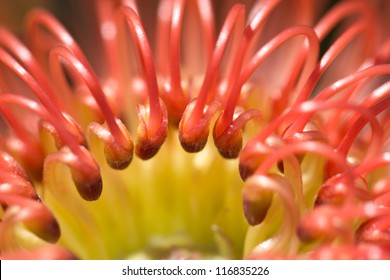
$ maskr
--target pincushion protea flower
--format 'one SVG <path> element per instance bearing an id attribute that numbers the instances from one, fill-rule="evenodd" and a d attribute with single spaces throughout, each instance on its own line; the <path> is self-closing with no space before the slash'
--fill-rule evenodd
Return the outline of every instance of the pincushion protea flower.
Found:
<path id="1" fill-rule="evenodd" d="M 3 118 L 0 160 L 1 171 L 0 200 L 2 205 L 0 235 L 1 258 L 79 258 L 83 259 L 184 258 L 318 258 L 381 259 L 390 257 L 389 230 L 389 195 L 388 108 L 389 42 L 379 9 L 381 2 L 363 1 L 342 1 L 323 13 L 318 1 L 288 1 L 274 0 L 237 3 L 210 1 L 161 0 L 158 5 L 121 1 L 82 1 L 80 9 L 86 9 L 85 24 L 76 25 L 79 33 L 87 28 L 94 40 L 80 38 L 81 46 L 50 12 L 40 9 L 31 11 L 26 19 L 25 44 L 5 28 L 0 29 L 1 92 L 0 109 Z"/>

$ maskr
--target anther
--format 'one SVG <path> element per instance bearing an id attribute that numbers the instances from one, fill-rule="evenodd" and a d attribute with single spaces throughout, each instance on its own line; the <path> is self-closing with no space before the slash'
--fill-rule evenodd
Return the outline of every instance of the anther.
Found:
<path id="1" fill-rule="evenodd" d="M 250 225 L 254 226 L 260 224 L 265 218 L 271 205 L 273 199 L 274 193 L 272 190 L 267 189 L 263 189 L 255 184 L 250 184 L 245 186 L 244 186 L 242 194 L 243 198 L 243 208 L 246 219 Z"/>
<path id="2" fill-rule="evenodd" d="M 278 149 L 282 147 L 285 143 L 280 138 L 275 135 L 272 135 L 266 139 L 265 143 L 260 142 L 256 141 L 249 141 L 244 148 L 240 154 L 239 161 L 239 170 L 241 177 L 244 181 L 249 177 L 254 174 L 257 168 L 273 153 Z"/>
<path id="3" fill-rule="evenodd" d="M 213 134 L 214 142 L 219 152 L 224 158 L 231 159 L 238 157 L 242 148 L 243 143 L 242 134 L 242 129 L 247 122 L 255 118 L 261 118 L 261 113 L 254 109 L 252 110 L 248 110 L 240 114 L 226 127 L 223 126 L 224 119 L 223 118 L 223 113 L 217 120 L 214 127 Z"/>
<path id="4" fill-rule="evenodd" d="M 220 108 L 219 102 L 213 102 L 209 105 L 204 108 L 203 116 L 194 124 L 188 124 L 187 122 L 191 121 L 191 117 L 195 108 L 197 100 L 191 101 L 187 107 L 179 124 L 179 139 L 182 146 L 184 150 L 191 153 L 195 153 L 201 151 L 205 146 L 207 142 L 209 134 L 209 125 L 212 119 Z"/>
<path id="5" fill-rule="evenodd" d="M 234 26 L 243 28 L 244 16 L 244 6 L 237 4 L 233 6 L 228 15 L 221 30 L 215 49 L 212 55 L 206 71 L 205 77 L 197 98 L 191 101 L 186 108 L 179 124 L 179 136 L 182 147 L 188 152 L 197 152 L 203 149 L 207 142 L 209 131 L 209 127 L 211 120 L 217 113 L 220 109 L 221 105 L 216 101 L 212 102 L 208 105 L 205 103 L 212 93 L 216 90 L 214 85 L 216 77 L 220 70 L 220 66 L 222 58 L 227 46 L 229 37 L 231 37 Z"/>
<path id="6" fill-rule="evenodd" d="M 127 167 L 131 163 L 133 156 L 134 145 L 126 128 L 122 122 L 117 118 L 117 123 L 120 128 L 127 139 L 127 145 L 125 148 L 123 145 L 119 144 L 106 125 L 101 125 L 97 123 L 91 123 L 88 128 L 88 130 L 95 134 L 99 139 L 103 141 L 104 145 L 104 152 L 107 163 L 114 169 L 123 169 Z"/>
<path id="7" fill-rule="evenodd" d="M 138 116 L 140 122 L 137 131 L 138 139 L 136 145 L 136 155 L 143 159 L 148 159 L 154 156 L 165 141 L 168 131 L 168 114 L 164 103 L 159 99 L 158 88 L 156 73 L 154 66 L 152 52 L 142 25 L 138 15 L 134 10 L 128 7 L 122 7 L 119 14 L 123 17 L 131 30 L 130 34 L 138 47 L 141 63 L 143 67 L 144 78 L 147 86 L 147 91 L 149 99 L 149 104 L 145 105 L 138 105 Z"/>
<path id="8" fill-rule="evenodd" d="M 160 108 L 162 113 L 162 117 L 161 122 L 158 126 L 158 129 L 151 130 L 148 126 L 148 121 L 150 117 L 150 113 L 148 109 L 143 106 L 138 106 L 138 114 L 140 123 L 137 129 L 137 133 L 138 137 L 136 145 L 136 152 L 137 156 L 144 160 L 152 158 L 159 150 L 162 145 L 165 141 L 168 134 L 168 119 L 167 110 L 163 102 L 160 100 Z"/>
<path id="9" fill-rule="evenodd" d="M 274 194 L 280 197 L 283 204 L 285 214 L 289 217 L 284 217 L 289 221 L 286 223 L 296 223 L 298 218 L 298 214 L 296 209 L 292 191 L 291 190 L 291 186 L 287 180 L 278 174 L 268 174 L 266 175 L 262 174 L 253 176 L 246 181 L 243 190 L 243 206 L 245 217 L 250 225 L 257 225 L 261 223 L 266 216 L 271 205 Z"/>
<path id="10" fill-rule="evenodd" d="M 48 179 L 55 164 L 62 163 L 66 164 L 70 169 L 74 183 L 81 197 L 88 201 L 92 201 L 96 200 L 100 197 L 103 188 L 102 184 L 102 180 L 99 167 L 96 161 L 85 147 L 81 146 L 77 151 L 77 155 L 72 152 L 71 150 L 66 147 L 57 152 L 51 154 L 46 158 L 44 166 L 44 177 Z"/>
<path id="11" fill-rule="evenodd" d="M 8 220 L 9 222 L 14 223 L 22 222 L 28 228 L 38 236 L 46 241 L 54 243 L 59 239 L 60 235 L 60 230 L 59 226 L 54 217 L 48 209 L 41 203 L 37 201 L 32 200 L 28 198 L 11 194 L 4 194 L 0 193 L 0 203 L 8 206 L 5 214 L 3 218 L 4 220 Z M 12 207 L 15 206 L 19 207 L 18 211 L 13 211 L 16 209 Z"/>

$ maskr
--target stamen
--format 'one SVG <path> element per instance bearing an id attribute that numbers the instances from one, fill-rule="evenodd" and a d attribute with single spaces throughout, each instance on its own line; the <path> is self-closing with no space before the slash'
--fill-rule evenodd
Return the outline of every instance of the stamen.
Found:
<path id="1" fill-rule="evenodd" d="M 38 200 L 38 196 L 33 186 L 28 180 L 27 172 L 23 169 L 15 159 L 5 152 L 0 150 L 0 193 L 11 194 L 16 195 L 35 200 Z"/>
<path id="2" fill-rule="evenodd" d="M 362 116 L 351 123 L 354 123 L 348 129 L 344 137 L 340 142 L 338 149 L 341 153 L 347 154 L 348 151 L 352 145 L 358 134 L 366 124 L 366 121 L 363 121 Z M 383 135 L 383 128 L 379 127 L 373 128 L 371 139 L 368 152 L 366 154 L 366 160 L 370 159 L 372 156 L 377 154 L 381 150 Z M 379 101 L 374 105 L 368 107 L 365 103 L 369 103 L 364 101 L 363 106 L 373 115 L 378 115 L 382 112 L 389 108 L 390 96 L 388 96 L 383 99 Z"/>
<path id="3" fill-rule="evenodd" d="M 94 72 L 83 52 L 76 42 L 63 26 L 48 11 L 41 9 L 36 9 L 29 13 L 27 20 L 27 39 L 35 56 L 39 59 L 40 63 L 47 68 L 49 68 L 48 54 L 53 47 L 63 46 L 71 52 L 84 66 L 90 73 Z M 119 96 L 112 89 L 106 96 L 110 104 L 116 104 L 111 100 L 115 100 Z M 45 69 L 49 72 L 49 69 Z"/>
<path id="4" fill-rule="evenodd" d="M 273 251 L 280 251 L 287 247 L 289 252 L 297 249 L 298 244 L 295 238 L 295 229 L 298 222 L 299 214 L 294 203 L 294 199 L 289 182 L 279 175 L 275 174 L 269 175 L 257 175 L 252 177 L 246 181 L 243 190 L 243 205 L 245 215 L 249 224 L 254 225 L 259 225 L 267 214 L 268 210 L 273 194 L 278 195 L 284 208 L 282 223 L 279 227 L 278 231 L 271 237 L 257 245 L 252 251 L 252 255 L 254 253 Z M 261 201 L 266 204 L 261 205 Z"/>
<path id="5" fill-rule="evenodd" d="M 249 47 L 260 31 L 262 26 L 270 14 L 281 1 L 279 0 L 272 0 L 267 3 L 253 18 L 245 29 L 241 40 L 238 47 L 236 54 L 232 63 L 228 63 L 229 67 L 228 79 L 226 80 L 230 83 L 226 86 L 227 90 L 223 97 L 223 107 L 227 106 L 228 109 L 225 109 L 221 117 L 221 123 L 222 124 L 218 125 L 222 127 L 217 129 L 222 132 L 226 129 L 232 120 L 236 103 L 239 93 L 233 90 L 237 77 L 239 77 L 245 58 L 248 54 Z M 219 136 L 220 132 L 216 134 Z"/>
<path id="6" fill-rule="evenodd" d="M 172 17 L 172 12 L 173 0 L 160 0 L 158 7 L 157 15 L 156 34 L 156 66 L 159 74 L 163 77 L 169 77 L 169 49 L 170 47 L 168 38 L 169 38 L 171 30 L 170 29 Z"/>
<path id="7" fill-rule="evenodd" d="M 283 146 L 282 148 L 275 151 L 257 168 L 254 174 L 267 174 L 268 170 L 276 163 L 281 159 L 290 155 L 298 153 L 314 153 L 323 156 L 327 159 L 333 162 L 339 166 L 341 170 L 346 171 L 346 178 L 349 185 L 353 185 L 353 178 L 347 163 L 346 162 L 344 157 L 335 151 L 327 145 L 319 142 L 311 141 L 303 141 L 305 142 L 292 143 L 289 145 Z"/>
<path id="8" fill-rule="evenodd" d="M 35 113 L 43 119 L 52 124 L 59 138 L 68 146 L 70 150 L 62 151 L 49 155 L 46 159 L 44 165 L 44 173 L 48 171 L 46 166 L 56 161 L 61 161 L 67 164 L 71 169 L 72 175 L 76 185 L 82 197 L 88 200 L 95 200 L 100 196 L 102 189 L 102 185 L 99 167 L 88 151 L 77 143 L 73 137 L 69 135 L 69 132 L 58 123 L 57 119 L 53 116 L 37 103 L 24 97 L 4 94 L 0 96 L 0 104 L 3 102 L 14 103 L 30 110 Z"/>
<path id="9" fill-rule="evenodd" d="M 9 126 L 15 134 L 15 136 L 10 136 L 6 141 L 6 145 L 9 150 L 15 155 L 28 170 L 30 175 L 37 179 L 41 179 L 42 171 L 42 166 L 44 158 L 43 152 L 38 140 L 33 137 L 20 122 L 20 119 L 16 117 L 8 107 L 3 105 L 8 103 L 4 99 L 7 94 L 3 93 L 0 97 L 0 112 L 9 125 Z"/>
<path id="10" fill-rule="evenodd" d="M 232 2 L 215 4 L 210 0 L 160 0 L 154 44 L 150 46 L 135 0 L 96 0 L 91 19 L 97 21 L 103 61 L 95 61 L 101 66 L 107 66 L 99 77 L 76 42 L 61 23 L 45 10 L 35 10 L 27 20 L 27 40 L 32 44 L 32 52 L 7 31 L 0 28 L 0 62 L 6 75 L 0 78 L 0 113 L 4 121 L 4 139 L 0 139 L 0 258 L 75 258 L 62 245 L 81 258 L 174 258 L 187 257 L 264 258 L 390 258 L 390 152 L 390 81 L 390 63 L 390 41 L 380 42 L 387 35 L 373 6 L 363 1 L 343 1 L 337 4 L 313 27 L 313 21 L 320 10 L 312 0 L 283 1 L 279 0 L 247 1 L 232 5 L 215 43 L 216 14 L 211 7 L 229 7 Z M 212 122 L 214 143 L 221 157 L 207 143 Z M 243 183 L 234 171 L 237 161 L 225 160 L 237 157 Z M 191 152 L 203 151 L 197 155 L 185 153 L 175 139 L 176 133 L 184 150 Z M 135 148 L 128 129 L 138 134 Z M 61 246 L 48 244 L 58 242 L 60 224 L 62 229 Z M 331 45 L 319 59 L 320 46 Z M 139 159 L 125 170 L 132 160 L 134 149 Z M 99 166 L 104 146 L 106 163 Z M 173 135 L 161 150 L 168 136 L 168 124 Z M 247 18 L 244 7 L 252 7 Z M 154 12 L 152 1 L 145 4 Z M 247 125 L 250 120 L 260 120 L 253 125 Z M 103 179 L 108 190 L 103 193 Z M 353 60 L 342 64 L 345 57 Z M 118 213 L 126 213 L 125 221 Z M 331 67 L 340 66 L 334 73 Z M 333 83 L 325 85 L 329 77 Z"/>
<path id="11" fill-rule="evenodd" d="M 347 76 L 340 80 L 335 82 L 320 92 L 313 100 L 325 100 L 330 98 L 334 96 L 338 93 L 347 88 L 367 78 L 383 75 L 389 74 L 390 70 L 390 64 L 383 64 L 381 65 L 375 65 L 371 67 L 364 69 L 358 71 Z"/>
<path id="12" fill-rule="evenodd" d="M 137 4 L 135 0 L 121 0 L 121 4 L 124 6 L 130 7 L 132 9 L 138 14 L 139 14 Z"/>
<path id="13" fill-rule="evenodd" d="M 246 183 L 243 189 L 243 207 L 246 218 L 249 224 L 253 226 L 261 223 L 264 219 L 272 202 L 273 196 L 277 191 L 279 187 L 276 187 L 276 182 L 275 178 L 278 175 L 274 174 L 271 176 L 255 176 L 249 179 Z M 282 187 L 287 191 L 291 189 L 287 181 L 282 181 L 287 185 Z M 294 206 L 290 207 L 290 208 L 295 210 L 292 213 L 296 211 Z M 278 177 L 279 181 L 283 179 Z M 274 178 L 275 182 L 271 183 Z"/>
<path id="14" fill-rule="evenodd" d="M 298 94 L 295 103 L 295 105 L 307 100 L 322 75 L 334 60 L 351 41 L 362 33 L 364 33 L 367 41 L 374 41 L 375 34 L 373 26 L 373 19 L 370 8 L 361 3 L 349 3 L 341 3 L 330 11 L 314 28 L 321 42 L 336 24 L 344 18 L 356 13 L 361 16 L 361 20 L 353 24 L 343 32 L 327 51 L 323 56 L 302 89 Z M 297 122 L 290 128 L 298 131 L 298 127 L 302 128 L 302 123 Z M 372 48 L 367 48 L 367 50 L 371 50 Z"/>
<path id="15" fill-rule="evenodd" d="M 207 142 L 209 131 L 209 126 L 211 119 L 215 114 L 219 108 L 219 106 L 215 101 L 206 109 L 205 107 L 210 95 L 215 90 L 215 80 L 219 72 L 219 68 L 229 39 L 232 35 L 233 29 L 236 25 L 236 29 L 243 28 L 244 20 L 244 5 L 235 4 L 232 8 L 227 16 L 218 38 L 214 51 L 206 71 L 205 77 L 197 98 L 188 105 L 179 124 L 179 135 L 181 143 L 184 149 L 189 152 L 198 152 L 203 149 Z"/>
<path id="16" fill-rule="evenodd" d="M 7 52 L 4 49 L 0 48 L 0 61 L 19 77 L 32 91 L 47 109 L 49 111 L 60 121 L 66 126 L 69 125 L 67 121 L 63 116 L 59 108 L 52 102 L 51 98 L 34 77 L 17 61 Z"/>
<path id="17" fill-rule="evenodd" d="M 52 102 L 54 106 L 55 106 L 61 109 L 62 105 L 55 93 L 55 91 L 43 70 L 29 50 L 29 49 L 24 46 L 18 39 L 5 29 L 0 27 L 0 46 L 7 52 L 17 59 L 18 61 L 30 74 L 44 89 L 47 95 L 46 99 L 43 95 L 39 98 L 45 98 L 46 102 Z"/>
<path id="18" fill-rule="evenodd" d="M 280 149 L 276 150 L 267 158 L 264 161 L 256 170 L 253 176 L 254 177 L 267 174 L 271 167 L 282 159 L 287 157 L 293 154 L 300 153 L 312 153 L 320 155 L 339 166 L 340 170 L 343 170 L 343 175 L 337 178 L 337 184 L 342 184 L 351 188 L 354 184 L 355 180 L 354 178 L 354 174 L 350 168 L 342 155 L 336 152 L 331 148 L 327 145 L 323 144 L 319 142 L 311 141 L 304 141 L 302 142 L 294 143 L 284 146 Z M 355 198 L 355 192 L 348 192 L 345 196 L 345 203 L 347 204 Z M 303 228 L 300 229 L 300 233 L 302 237 L 306 240 L 307 235 L 310 230 L 306 230 L 302 229 L 306 226 L 302 225 Z M 345 232 L 349 234 L 350 231 L 346 230 Z M 312 225 L 309 221 L 308 226 Z M 321 231 L 327 227 L 321 228 Z M 252 178 L 252 176 L 248 179 L 249 180 Z"/>
<path id="19" fill-rule="evenodd" d="M 345 2 L 337 3 L 334 7 L 323 16 L 314 28 L 317 34 L 321 41 L 325 38 L 336 25 L 344 19 L 354 15 L 357 17 L 356 21 L 363 20 L 370 20 L 374 22 L 373 13 L 371 6 L 364 2 L 360 1 L 347 1 Z M 373 29 L 374 33 L 377 29 Z"/>
<path id="20" fill-rule="evenodd" d="M 265 139 L 264 141 L 255 141 L 255 139 L 251 140 L 247 143 L 243 149 L 240 154 L 239 161 L 239 171 L 241 177 L 244 181 L 252 175 L 253 175 L 256 170 L 276 149 L 279 149 L 286 144 L 281 138 L 273 134 Z"/>
<path id="21" fill-rule="evenodd" d="M 53 46 L 63 45 L 75 55 L 87 68 L 90 72 L 92 70 L 88 62 L 80 48 L 69 33 L 66 30 L 48 11 L 41 9 L 36 9 L 29 13 L 26 24 L 27 28 L 27 40 L 31 45 L 32 52 L 38 57 L 44 57 L 46 56 L 45 52 L 49 51 Z M 44 65 L 46 60 L 42 58 L 40 62 Z"/>
<path id="22" fill-rule="evenodd" d="M 6 170 L 1 170 L 0 173 L 0 194 L 4 193 L 7 194 L 11 194 L 31 199 L 36 200 L 38 200 L 38 196 L 36 192 L 30 182 L 29 182 L 25 179 L 18 176 L 12 176 L 10 175 L 10 171 Z"/>
<path id="23" fill-rule="evenodd" d="M 284 43 L 292 38 L 296 36 L 303 35 L 307 37 L 311 48 L 303 72 L 304 73 L 311 69 L 317 58 L 319 47 L 317 37 L 311 28 L 302 26 L 303 27 L 293 27 L 282 32 L 271 40 L 265 45 L 252 57 L 247 65 L 243 69 L 239 77 L 232 87 L 231 94 L 222 114 L 217 121 L 214 128 L 214 141 L 219 150 L 221 150 L 221 136 L 226 133 L 229 125 L 230 127 L 229 135 L 233 135 L 233 138 L 237 138 L 237 131 L 242 129 L 243 123 L 240 127 L 232 118 L 234 113 L 234 110 L 241 92 L 241 88 L 253 73 L 258 66 L 274 51 Z M 233 147 L 230 148 L 239 152 L 242 147 Z M 238 144 L 242 141 L 234 141 Z M 237 157 L 238 153 L 234 155 Z"/>
<path id="24" fill-rule="evenodd" d="M 40 100 L 53 118 L 50 119 L 55 120 L 55 123 L 51 123 L 56 126 L 56 130 L 61 134 L 64 141 L 73 150 L 77 151 L 79 144 L 74 139 L 84 139 L 82 132 L 75 128 L 73 124 L 67 120 L 57 107 L 53 104 L 49 97 L 39 83 L 32 77 L 30 73 L 25 70 L 22 65 L 21 65 L 6 52 L 0 48 L 0 61 L 4 63 L 7 67 L 22 79 L 22 80 L 32 91 Z"/>
<path id="25" fill-rule="evenodd" d="M 276 36 L 260 49 L 249 61 L 245 66 L 245 68 L 243 69 L 238 82 L 235 88 L 232 92 L 232 96 L 237 97 L 233 100 L 237 100 L 240 90 L 244 84 L 250 77 L 263 61 L 271 55 L 273 51 L 274 51 L 282 45 L 295 37 L 302 36 L 306 36 L 306 41 L 303 46 L 305 50 L 306 54 L 306 62 L 302 72 L 301 76 L 307 76 L 307 73 L 310 73 L 313 69 L 319 53 L 319 42 L 317 36 L 311 28 L 304 26 L 298 26 L 287 29 Z M 228 106 L 225 112 L 229 110 Z M 233 98 L 229 98 L 232 100 Z"/>
<path id="26" fill-rule="evenodd" d="M 376 169 L 385 165 L 388 165 L 390 162 L 390 153 L 386 152 L 384 153 L 379 155 L 374 158 L 369 159 L 371 160 L 364 161 L 360 164 L 355 167 L 353 171 L 354 173 L 358 175 L 363 176 L 368 173 L 371 172 Z"/>
<path id="27" fill-rule="evenodd" d="M 249 46 L 254 43 L 254 40 L 259 34 L 263 25 L 273 10 L 280 4 L 281 0 L 271 0 L 258 11 L 250 21 L 248 25 L 245 29 L 241 40 L 238 47 L 236 54 L 232 63 L 228 63 L 229 67 L 228 79 L 226 80 L 230 83 L 226 87 L 228 91 L 224 95 L 223 106 L 227 103 L 228 99 L 236 99 L 235 97 L 231 97 L 231 93 L 233 86 L 234 81 L 236 81 L 236 78 L 240 76 L 241 69 L 249 50 L 250 50 Z"/>
<path id="28" fill-rule="evenodd" d="M 373 131 L 372 136 L 372 140 L 376 148 L 381 142 L 383 134 L 378 121 L 372 113 L 364 107 L 352 104 L 345 103 L 344 101 L 327 102 L 315 100 L 317 101 L 310 101 L 304 102 L 294 107 L 287 111 L 268 125 L 248 142 L 240 154 L 240 174 L 244 180 L 249 176 L 255 172 L 256 168 L 275 152 L 273 147 L 272 148 L 260 143 L 265 143 L 268 138 L 287 120 L 291 118 L 296 120 L 298 116 L 303 118 L 307 115 L 311 115 L 317 112 L 324 110 L 336 109 L 344 111 L 346 109 L 353 110 L 359 112 L 364 120 L 370 122 Z M 289 141 L 296 133 L 292 135 L 286 135 L 286 133 L 282 133 L 283 141 Z M 333 170 L 332 175 L 337 171 Z M 261 156 L 257 153 L 265 154 Z M 257 160 L 252 160 L 254 156 Z M 316 139 L 308 139 L 312 141 Z M 260 151 L 258 147 L 262 147 Z"/>
<path id="29" fill-rule="evenodd" d="M 170 83 L 169 88 L 166 88 L 166 96 L 164 96 L 164 100 L 167 105 L 168 110 L 174 119 L 180 120 L 183 113 L 188 102 L 188 97 L 185 95 L 181 86 L 180 58 L 181 29 L 182 25 L 185 3 L 186 0 L 173 0 L 172 9 L 170 40 L 169 56 L 170 58 L 170 72 L 169 70 L 170 78 Z"/>
<path id="30" fill-rule="evenodd" d="M 317 83 L 322 75 L 330 65 L 335 59 L 351 41 L 363 32 L 369 33 L 371 29 L 371 25 L 369 25 L 369 22 L 363 21 L 364 22 L 359 22 L 353 25 L 344 32 L 332 45 L 322 57 L 316 66 L 308 80 L 305 84 L 304 87 L 298 95 L 294 104 L 298 104 L 308 99 L 314 88 Z"/>
<path id="31" fill-rule="evenodd" d="M 215 47 L 214 44 L 215 44 L 215 40 L 214 36 L 215 32 L 215 23 L 214 14 L 212 8 L 212 4 L 210 0 L 206 1 L 202 0 L 197 0 L 197 6 L 200 18 L 200 23 L 201 23 L 204 35 L 204 41 L 206 53 L 207 58 L 210 58 L 212 54 Z"/>
<path id="32" fill-rule="evenodd" d="M 78 191 L 82 198 L 88 201 L 93 201 L 98 199 L 102 192 L 102 180 L 99 166 L 88 150 L 81 146 L 79 147 L 80 153 L 83 153 L 82 157 L 76 155 L 66 147 L 57 152 L 50 154 L 46 159 L 44 165 L 44 179 L 50 178 L 50 174 L 54 173 L 55 166 L 60 162 L 66 164 L 70 169 L 74 183 Z"/>
<path id="33" fill-rule="evenodd" d="M 335 82 L 324 89 L 315 97 L 314 96 L 313 100 L 318 101 L 324 101 L 334 96 L 338 93 L 346 89 L 351 86 L 358 84 L 361 80 L 372 77 L 377 76 L 388 74 L 390 73 L 390 65 L 383 64 L 385 65 L 378 65 L 367 68 L 353 73 L 347 76 L 342 79 Z M 285 133 L 286 135 L 290 135 L 296 132 L 301 130 L 307 122 L 309 118 L 309 116 L 303 117 L 298 120 L 294 120 L 294 122 L 290 125 Z M 275 127 L 272 123 L 270 126 Z"/>
<path id="34" fill-rule="evenodd" d="M 126 139 L 127 143 L 125 147 L 120 143 L 118 143 L 117 139 L 110 130 L 110 129 L 97 123 L 91 123 L 88 128 L 88 131 L 96 135 L 99 139 L 103 141 L 104 145 L 104 152 L 107 163 L 114 169 L 125 169 L 130 164 L 133 157 L 133 143 L 127 130 L 123 123 L 118 119 L 116 123 Z"/>
<path id="35" fill-rule="evenodd" d="M 0 151 L 0 169 L 5 171 L 8 174 L 14 176 L 19 177 L 25 180 L 29 179 L 27 174 L 20 164 L 12 157 L 7 153 L 1 150 Z"/>
<path id="36" fill-rule="evenodd" d="M 102 40 L 103 44 L 104 53 L 107 62 L 105 66 L 109 69 L 106 72 L 108 76 L 107 79 L 113 81 L 117 81 L 120 76 L 120 61 L 116 46 L 117 32 L 118 32 L 114 16 L 116 7 L 116 3 L 113 1 L 97 0 L 96 3 L 96 11 L 98 19 L 99 28 L 100 36 Z M 126 1 L 122 1 L 122 5 L 129 5 L 136 4 L 132 1 L 127 1 L 130 3 L 125 3 Z"/>
<path id="37" fill-rule="evenodd" d="M 144 75 L 147 84 L 149 100 L 149 107 L 144 109 L 142 106 L 138 106 L 138 111 L 140 122 L 138 129 L 138 142 L 136 148 L 136 152 L 139 157 L 143 159 L 148 159 L 154 156 L 166 139 L 168 131 L 168 121 L 165 108 L 158 95 L 158 88 L 156 74 L 153 62 L 152 53 L 141 23 L 136 13 L 131 9 L 127 7 L 122 7 L 121 12 L 129 26 L 130 32 L 137 45 L 142 63 Z"/>
<path id="38" fill-rule="evenodd" d="M 20 196 L 9 194 L 0 193 L 0 203 L 9 206 L 18 206 L 22 208 L 18 211 L 14 213 L 11 208 L 9 208 L 11 213 L 9 215 L 5 214 L 3 218 L 2 231 L 7 231 L 6 227 L 12 228 L 15 223 L 22 222 L 27 228 L 33 232 L 39 237 L 49 242 L 54 243 L 59 239 L 60 235 L 60 231 L 59 226 L 53 216 L 49 211 L 42 203 Z"/>
<path id="39" fill-rule="evenodd" d="M 351 138 L 354 139 L 364 126 L 369 122 L 371 126 L 372 131 L 371 140 L 370 151 L 373 151 L 368 154 L 376 154 L 376 153 L 381 145 L 383 137 L 383 131 L 378 121 L 374 116 L 378 114 L 370 108 L 366 108 L 365 106 L 350 104 L 343 101 L 339 101 L 323 103 L 320 101 L 309 101 L 301 104 L 300 108 L 301 108 L 299 115 L 303 117 L 305 113 L 311 113 L 327 109 L 339 109 L 340 112 L 344 112 L 347 110 L 351 110 L 360 115 L 359 121 L 355 122 L 353 127 L 346 133 L 339 147 L 344 147 L 336 150 L 340 152 L 344 151 L 346 156 L 348 150 L 344 143 L 348 143 L 352 144 Z M 310 108 L 311 104 L 317 109 Z M 292 109 L 290 113 L 292 113 L 296 110 Z M 335 130 L 334 126 L 332 129 Z"/>
<path id="40" fill-rule="evenodd" d="M 77 75 L 86 85 L 99 107 L 109 129 L 108 133 L 112 134 L 112 140 L 108 141 L 105 141 L 107 162 L 113 167 L 116 168 L 120 167 L 123 168 L 127 167 L 131 161 L 133 153 L 133 143 L 128 132 L 123 125 L 119 127 L 120 122 L 114 115 L 108 104 L 108 103 L 97 79 L 93 72 L 89 72 L 85 65 L 80 61 L 67 49 L 63 47 L 56 47 L 51 50 L 49 60 L 51 68 L 59 67 L 60 60 L 64 60 L 72 71 L 72 74 Z M 95 126 L 91 131 L 95 132 L 100 135 L 98 126 Z M 121 153 L 113 152 L 117 150 L 120 149 Z M 105 136 L 102 140 L 108 140 Z M 114 149 L 113 145 L 118 146 Z"/>

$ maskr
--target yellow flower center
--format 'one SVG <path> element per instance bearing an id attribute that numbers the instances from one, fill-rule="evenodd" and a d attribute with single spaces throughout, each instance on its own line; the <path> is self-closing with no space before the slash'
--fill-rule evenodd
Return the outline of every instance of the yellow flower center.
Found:
<path id="1" fill-rule="evenodd" d="M 66 165 L 56 164 L 50 172 L 44 183 L 42 198 L 57 218 L 62 232 L 60 242 L 77 256 L 83 259 L 162 258 L 242 258 L 243 242 L 247 226 L 243 215 L 241 191 L 242 181 L 239 176 L 237 160 L 226 160 L 220 156 L 210 140 L 203 151 L 193 154 L 185 152 L 180 145 L 176 129 L 170 129 L 168 138 L 156 156 L 146 162 L 135 157 L 130 166 L 124 170 L 115 170 L 108 166 L 104 157 L 102 143 L 97 139 L 90 139 L 89 146 L 101 167 L 104 189 L 98 201 L 89 202 L 82 199 L 76 189 Z"/>

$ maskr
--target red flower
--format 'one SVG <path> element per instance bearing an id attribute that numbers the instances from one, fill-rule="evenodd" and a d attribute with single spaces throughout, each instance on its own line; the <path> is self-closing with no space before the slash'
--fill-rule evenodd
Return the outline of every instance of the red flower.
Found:
<path id="1" fill-rule="evenodd" d="M 390 45 L 386 28 L 386 14 L 381 9 L 385 1 L 342 1 L 327 8 L 325 1 L 295 1 L 267 0 L 236 2 L 168 0 L 138 5 L 133 1 L 100 1 L 67 1 L 71 12 L 78 12 L 82 17 L 69 19 L 64 13 L 57 13 L 68 25 L 70 32 L 47 9 L 32 9 L 26 17 L 25 44 L 6 28 L 0 29 L 0 112 L 3 118 L 0 165 L 0 200 L 2 207 L 0 233 L 1 258 L 66 258 L 99 259 L 143 258 L 322 258 L 380 259 L 389 257 L 388 127 L 389 85 L 386 79 L 390 73 L 389 56 Z"/>

